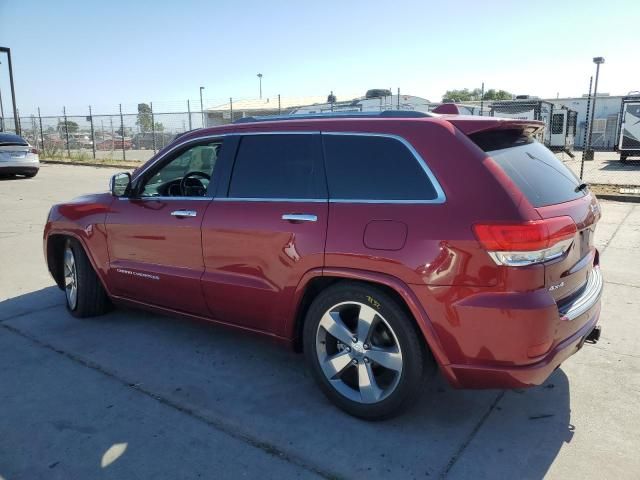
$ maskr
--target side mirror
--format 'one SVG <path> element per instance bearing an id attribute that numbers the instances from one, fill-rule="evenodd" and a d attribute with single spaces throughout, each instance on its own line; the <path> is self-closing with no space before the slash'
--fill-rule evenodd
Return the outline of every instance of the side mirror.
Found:
<path id="1" fill-rule="evenodd" d="M 122 172 L 116 174 L 111 177 L 110 182 L 110 191 L 113 196 L 118 197 L 128 196 L 130 192 L 131 188 L 131 174 L 127 172 Z"/>

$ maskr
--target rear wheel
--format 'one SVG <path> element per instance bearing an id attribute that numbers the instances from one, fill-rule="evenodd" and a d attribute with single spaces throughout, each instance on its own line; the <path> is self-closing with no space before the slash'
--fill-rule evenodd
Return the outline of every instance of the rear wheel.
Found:
<path id="1" fill-rule="evenodd" d="M 64 283 L 67 309 L 76 317 L 86 317 L 100 315 L 107 312 L 110 306 L 109 299 L 82 246 L 75 240 L 70 239 L 67 243 L 63 252 L 63 263 Z"/>
<path id="2" fill-rule="evenodd" d="M 435 363 L 426 348 L 410 317 L 396 301 L 378 288 L 351 282 L 341 282 L 322 292 L 313 302 L 306 317 L 304 329 L 304 351 L 312 372 L 326 396 L 339 407 L 351 415 L 367 419 L 383 419 L 396 415 L 408 407 L 421 391 L 426 374 L 435 371 Z"/>

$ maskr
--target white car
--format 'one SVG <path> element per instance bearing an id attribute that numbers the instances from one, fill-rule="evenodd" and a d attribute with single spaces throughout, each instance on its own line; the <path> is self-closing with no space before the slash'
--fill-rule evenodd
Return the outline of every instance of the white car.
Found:
<path id="1" fill-rule="evenodd" d="M 33 177 L 38 173 L 40 166 L 38 150 L 30 145 L 24 138 L 14 134 L 0 132 L 0 175 L 22 175 L 28 177 Z"/>

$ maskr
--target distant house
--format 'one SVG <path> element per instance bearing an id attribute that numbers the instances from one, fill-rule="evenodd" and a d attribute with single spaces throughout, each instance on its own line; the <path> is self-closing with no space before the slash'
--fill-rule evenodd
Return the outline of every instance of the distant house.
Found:
<path id="1" fill-rule="evenodd" d="M 325 101 L 327 97 L 321 96 L 307 96 L 305 97 L 271 97 L 263 99 L 253 99 L 234 101 L 233 102 L 211 107 L 205 109 L 205 126 L 209 127 L 214 126 L 227 124 L 238 119 L 253 116 L 265 116 L 283 114 L 288 114 L 302 106 Z"/>

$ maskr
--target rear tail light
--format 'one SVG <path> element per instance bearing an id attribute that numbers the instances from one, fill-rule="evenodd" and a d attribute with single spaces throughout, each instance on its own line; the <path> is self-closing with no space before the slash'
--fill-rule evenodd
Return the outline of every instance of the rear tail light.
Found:
<path id="1" fill-rule="evenodd" d="M 37 148 L 31 147 L 29 151 L 31 151 L 29 152 L 33 154 L 37 154 L 39 153 Z"/>
<path id="2" fill-rule="evenodd" d="M 569 248 L 577 231 L 575 223 L 570 216 L 561 216 L 542 220 L 532 221 L 516 224 L 504 224 L 494 223 L 473 225 L 474 233 L 479 241 L 498 265 L 517 266 L 524 266 L 547 261 L 563 255 Z"/>

